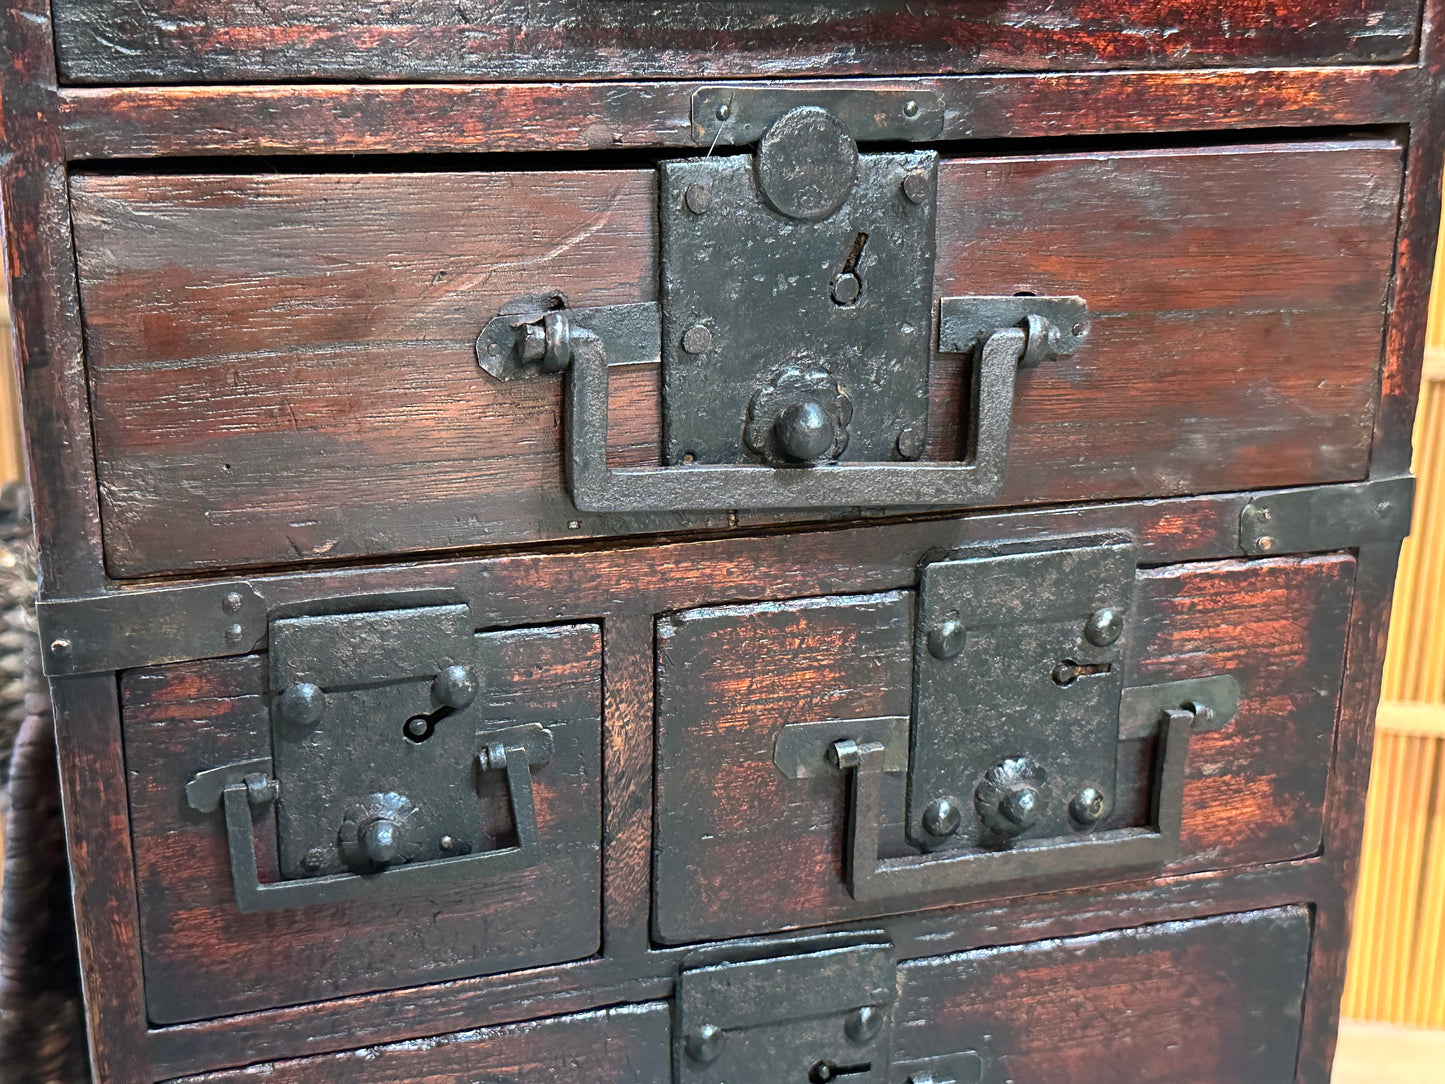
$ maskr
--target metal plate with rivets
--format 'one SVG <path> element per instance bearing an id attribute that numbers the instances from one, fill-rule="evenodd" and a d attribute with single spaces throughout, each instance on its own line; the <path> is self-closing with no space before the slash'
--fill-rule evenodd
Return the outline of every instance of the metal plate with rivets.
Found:
<path id="1" fill-rule="evenodd" d="M 936 153 L 851 154 L 822 109 L 779 120 L 780 138 L 762 143 L 758 155 L 715 156 L 662 163 L 660 202 L 664 452 L 666 463 L 788 463 L 790 455 L 774 426 L 793 403 L 813 402 L 786 421 L 795 442 L 820 460 L 896 462 L 918 456 L 926 430 L 928 370 L 932 336 Z"/>
<path id="2" fill-rule="evenodd" d="M 470 607 L 459 604 L 276 619 L 271 622 L 269 644 L 273 759 L 281 790 L 276 805 L 280 868 L 284 878 L 372 870 L 358 859 L 357 839 L 382 810 L 399 809 L 390 846 L 400 861 L 425 861 L 462 855 L 490 845 L 482 840 L 475 762 L 480 715 L 455 681 L 445 679 L 454 667 L 466 667 L 474 687 L 479 680 Z"/>
<path id="3" fill-rule="evenodd" d="M 1003 848 L 1017 840 L 1075 836 L 1106 816 L 1114 797 L 1125 643 L 1136 560 L 1134 547 L 1124 540 L 1067 540 L 1062 548 L 1008 552 L 993 551 L 924 565 L 915 647 L 914 704 L 907 805 L 909 838 L 928 849 Z"/>

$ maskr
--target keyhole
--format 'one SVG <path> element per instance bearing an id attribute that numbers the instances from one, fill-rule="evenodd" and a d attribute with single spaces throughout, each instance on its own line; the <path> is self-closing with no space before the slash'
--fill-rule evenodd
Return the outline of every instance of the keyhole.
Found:
<path id="1" fill-rule="evenodd" d="M 863 286 L 858 269 L 868 237 L 868 233 L 860 231 L 856 235 L 843 265 L 831 284 L 830 292 L 833 302 L 841 307 L 850 307 L 856 304 L 861 296 Z"/>
<path id="2" fill-rule="evenodd" d="M 436 724 L 455 712 L 454 708 L 447 706 L 443 706 L 429 713 L 411 716 L 404 722 L 402 730 L 403 736 L 413 743 L 419 744 L 429 739 L 433 734 Z"/>
<path id="3" fill-rule="evenodd" d="M 819 1060 L 813 1065 L 808 1074 L 808 1084 L 825 1084 L 840 1077 L 862 1075 L 871 1072 L 871 1063 L 848 1065 L 840 1065 L 830 1060 Z"/>
<path id="4" fill-rule="evenodd" d="M 1059 663 L 1052 672 L 1052 680 L 1060 686 L 1069 686 L 1080 677 L 1084 677 L 1107 674 L 1112 671 L 1112 663 L 1080 663 L 1067 659 Z"/>

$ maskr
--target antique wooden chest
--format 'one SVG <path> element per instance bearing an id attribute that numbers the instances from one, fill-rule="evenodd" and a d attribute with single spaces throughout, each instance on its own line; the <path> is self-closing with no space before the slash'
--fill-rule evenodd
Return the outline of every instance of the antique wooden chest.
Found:
<path id="1" fill-rule="evenodd" d="M 247 3 L 210 0 L 10 0 L 3 97 L 5 237 L 41 554 L 43 651 L 52 682 L 94 1070 L 99 1080 L 952 1084 L 1327 1081 L 1338 1012 L 1384 632 L 1398 546 L 1411 520 L 1410 438 L 1445 145 L 1445 0 L 921 0 L 537 0 Z"/>

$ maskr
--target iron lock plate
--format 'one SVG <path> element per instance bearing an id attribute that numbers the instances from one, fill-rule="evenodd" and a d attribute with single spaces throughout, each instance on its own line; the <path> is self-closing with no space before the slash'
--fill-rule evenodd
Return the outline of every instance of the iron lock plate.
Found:
<path id="1" fill-rule="evenodd" d="M 395 848 L 394 862 L 417 863 L 463 855 L 485 848 L 478 796 L 478 722 L 472 706 L 477 690 L 473 622 L 469 606 L 457 604 L 273 619 L 269 643 L 273 757 L 279 788 L 276 809 L 280 871 L 284 879 L 370 871 L 378 855 L 367 853 L 367 827 L 379 821 L 386 823 L 388 837 L 376 846 Z"/>
<path id="2" fill-rule="evenodd" d="M 685 962 L 677 984 L 676 1079 L 687 1084 L 738 1084 L 745 1081 L 837 1081 L 849 1084 L 888 1084 L 893 1002 L 896 998 L 897 979 L 893 945 L 880 937 L 839 935 L 788 942 L 734 944 L 694 954 Z"/>
<path id="3" fill-rule="evenodd" d="M 927 385 L 933 326 L 937 154 L 930 151 L 860 154 L 843 124 L 822 108 L 799 108 L 769 128 L 755 153 L 663 162 L 660 178 L 663 452 L 667 464 L 763 463 L 776 466 L 819 461 L 895 462 L 919 457 L 927 429 Z M 782 434 L 789 408 L 813 412 L 801 439 Z"/>
<path id="4" fill-rule="evenodd" d="M 911 841 L 928 850 L 1001 849 L 1021 840 L 1078 836 L 1107 815 L 1115 793 L 1127 622 L 1136 566 L 1136 550 L 1127 540 L 1082 540 L 1066 548 L 964 554 L 923 567 L 915 651 L 914 701 L 907 795 L 907 832 Z"/>

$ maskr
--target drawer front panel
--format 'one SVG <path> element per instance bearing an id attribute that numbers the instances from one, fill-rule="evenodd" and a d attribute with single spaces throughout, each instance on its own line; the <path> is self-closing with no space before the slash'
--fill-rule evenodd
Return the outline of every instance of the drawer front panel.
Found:
<path id="1" fill-rule="evenodd" d="M 668 1006 L 660 1004 L 646 1004 L 410 1041 L 331 1055 L 278 1062 L 184 1079 L 201 1084 L 250 1081 L 260 1075 L 273 1084 L 389 1084 L 402 1080 L 423 1084 L 552 1084 L 558 1081 L 594 1081 L 598 1084 L 667 1084 L 671 1080 Z"/>
<path id="2" fill-rule="evenodd" d="M 148 1009 L 157 1022 L 173 1022 L 581 958 L 597 950 L 600 933 L 600 638 L 595 625 L 476 634 L 473 660 L 478 689 L 466 710 L 433 712 L 434 732 L 423 744 L 402 735 L 410 707 L 357 713 L 361 729 L 344 729 L 345 685 L 317 674 L 329 708 L 305 740 L 295 741 L 281 698 L 260 655 L 131 671 L 122 678 L 122 702 Z M 280 795 L 242 815 L 242 840 L 228 839 L 233 807 L 196 799 L 198 772 L 238 763 L 277 781 Z M 543 733 L 549 745 L 518 777 L 471 761 L 495 743 L 485 734 Z M 381 853 L 370 868 L 351 853 L 369 824 L 390 815 L 391 845 L 417 849 L 392 870 Z M 252 853 L 262 886 L 245 896 L 236 871 L 237 854 Z M 480 859 L 451 879 L 423 883 L 451 856 Z M 368 803 L 399 793 L 411 804 L 401 811 L 368 809 Z M 503 738 L 509 759 L 527 761 L 519 739 Z M 535 818 L 535 846 L 522 838 L 527 817 Z M 432 749 L 440 756 L 431 762 L 412 757 Z M 330 879 L 331 895 L 317 893 L 321 879 Z M 273 623 L 272 655 L 280 638 Z"/>
<path id="3" fill-rule="evenodd" d="M 896 1068 L 969 1048 L 982 1057 L 981 1084 L 1028 1081 L 1032 1084 L 1054 1084 L 1093 1079 L 1114 1079 L 1149 1084 L 1279 1084 L 1294 1077 L 1311 928 L 1307 908 L 1291 907 L 1191 922 L 1181 922 L 1021 946 L 981 950 L 901 964 L 892 1059 Z"/>
<path id="4" fill-rule="evenodd" d="M 562 0 L 445 5 L 429 0 L 401 8 L 372 3 L 339 10 L 315 0 L 301 0 L 280 10 L 233 3 L 198 5 L 192 0 L 63 0 L 54 5 L 59 63 L 68 81 L 110 83 L 281 81 L 300 79 L 548 79 L 911 73 L 1368 61 L 1402 58 L 1413 48 L 1420 6 L 1412 0 L 1313 0 L 1285 5 L 1233 0 L 1161 8 L 1138 0 L 1052 3 L 1045 0 L 1016 0 L 978 5 L 931 2 L 906 8 L 878 0 L 841 3 L 672 2 L 634 11 L 631 5 Z"/>
<path id="5" fill-rule="evenodd" d="M 931 737 L 923 725 L 941 702 L 917 699 L 921 669 L 935 664 L 919 644 L 918 594 L 913 591 L 700 609 L 658 621 L 654 934 L 668 943 L 736 936 L 986 898 L 1045 892 L 1077 884 L 1284 860 L 1316 851 L 1355 562 L 1349 555 L 1180 565 L 1138 571 L 1113 662 L 1070 674 L 997 674 L 1008 658 L 1035 648 L 985 648 L 984 656 L 1002 661 L 959 672 L 958 704 L 986 705 L 977 736 Z M 1116 732 L 1093 736 L 1108 698 L 1071 702 L 1091 684 L 1121 678 L 1123 703 L 1134 703 L 1136 689 L 1189 679 L 1234 680 L 1238 706 L 1225 724 L 1188 738 L 1175 852 L 1138 868 L 1113 868 L 1105 852 L 1074 869 L 1009 870 L 1009 840 L 991 837 L 976 821 L 975 795 L 983 770 L 1001 757 L 1031 756 L 1063 792 L 1053 796 L 1059 818 L 1075 787 L 1094 785 L 1104 792 L 1105 811 L 1094 832 L 1148 824 L 1160 787 L 1164 729 L 1140 731 L 1123 708 Z M 888 860 L 912 857 L 922 868 L 953 851 L 919 857 L 918 812 L 935 791 L 952 798 L 963 814 L 949 845 L 974 833 L 983 850 L 1003 849 L 996 874 L 965 873 L 953 883 L 888 888 Z M 885 745 L 876 831 L 882 894 L 863 892 L 850 837 L 849 810 L 860 792 L 823 758 L 839 738 Z M 969 750 L 1000 730 L 1017 735 L 975 763 Z M 1088 765 L 1094 740 L 1103 740 L 1104 767 Z M 1075 837 L 1062 819 L 1040 837 Z M 910 774 L 922 781 L 919 795 L 905 795 Z"/>
<path id="6" fill-rule="evenodd" d="M 212 176 L 74 176 L 72 190 L 108 567 L 117 576 L 728 525 L 726 512 L 578 512 L 563 465 L 563 378 L 496 380 L 477 367 L 477 333 L 512 300 L 557 292 L 582 307 L 653 303 L 659 287 L 658 184 L 654 171 L 618 170 L 580 173 Z M 935 299 L 957 295 L 1081 295 L 1089 307 L 1075 353 L 1018 372 L 998 487 L 958 503 L 978 505 L 1157 496 L 1362 478 L 1368 466 L 1402 158 L 1396 144 L 1361 142 L 942 161 L 938 167 Z M 608 468 L 656 467 L 663 452 L 659 364 L 652 358 L 609 357 Z M 907 471 L 972 455 L 970 354 L 935 352 L 927 372 L 928 431 Z M 853 450 L 895 442 L 870 430 L 866 412 L 853 415 Z M 779 518 L 722 496 L 748 523 Z M 796 482 L 809 471 L 771 471 Z"/>

